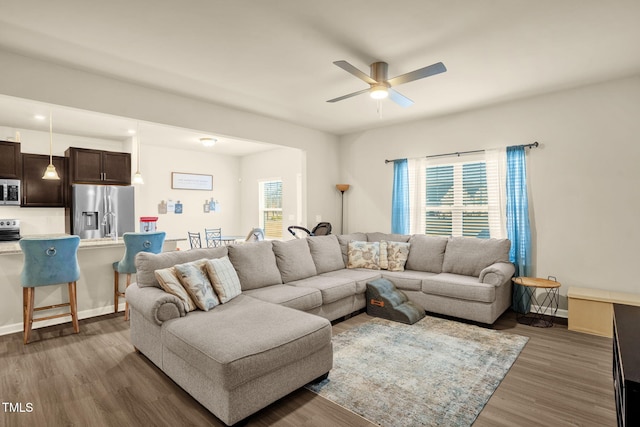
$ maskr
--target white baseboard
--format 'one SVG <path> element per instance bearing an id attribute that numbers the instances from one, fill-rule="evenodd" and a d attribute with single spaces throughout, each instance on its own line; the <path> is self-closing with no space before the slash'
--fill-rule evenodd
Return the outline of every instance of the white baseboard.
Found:
<path id="1" fill-rule="evenodd" d="M 568 319 L 568 310 L 562 309 L 558 309 L 555 315 L 555 317 L 564 318 Z M 532 305 L 531 308 L 532 311 L 536 311 L 539 307 L 539 306 Z M 551 310 L 547 310 L 548 313 Z"/>
<path id="2" fill-rule="evenodd" d="M 78 312 L 78 319 L 84 319 L 113 313 L 114 305 L 107 306 Z M 33 326 L 33 330 L 43 327 L 66 323 L 70 323 L 70 317 L 60 318 L 47 320 L 39 322 L 34 322 Z M 18 323 L 2 326 L 0 328 L 0 336 L 1 336 L 23 331 L 23 323 Z M 119 311 L 123 311 L 125 308 L 125 302 L 119 304 Z"/>

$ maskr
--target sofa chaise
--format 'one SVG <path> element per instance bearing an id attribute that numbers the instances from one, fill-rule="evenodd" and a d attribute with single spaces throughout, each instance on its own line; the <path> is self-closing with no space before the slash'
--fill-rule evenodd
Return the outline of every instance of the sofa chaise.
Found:
<path id="1" fill-rule="evenodd" d="M 126 295 L 131 311 L 131 338 L 133 345 L 179 385 L 228 425 L 234 424 L 307 383 L 327 375 L 332 366 L 331 321 L 345 317 L 366 307 L 366 282 L 383 277 L 390 280 L 414 302 L 430 312 L 491 324 L 509 307 L 511 299 L 511 278 L 515 269 L 508 260 L 509 240 L 398 235 L 382 233 L 355 233 L 341 236 L 331 235 L 284 241 L 264 241 L 216 248 L 169 252 L 159 254 L 141 253 L 136 257 L 137 274 L 135 283 L 127 288 Z M 208 260 L 218 260 L 231 263 L 233 279 L 239 282 L 238 294 L 206 311 L 195 309 L 193 305 L 159 281 L 159 272 Z"/>

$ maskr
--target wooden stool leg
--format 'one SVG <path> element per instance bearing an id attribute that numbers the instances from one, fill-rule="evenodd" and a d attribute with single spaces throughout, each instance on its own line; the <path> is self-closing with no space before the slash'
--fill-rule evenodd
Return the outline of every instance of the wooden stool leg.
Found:
<path id="1" fill-rule="evenodd" d="M 23 287 L 23 305 L 24 339 L 24 344 L 28 344 L 30 338 L 30 334 L 32 329 L 34 306 L 34 287 Z"/>
<path id="2" fill-rule="evenodd" d="M 68 285 L 70 308 L 72 320 L 73 327 L 75 333 L 79 333 L 79 323 L 77 313 L 77 302 L 76 285 L 76 281 L 72 282 L 69 282 Z"/>
<path id="3" fill-rule="evenodd" d="M 128 303 L 126 300 L 125 305 L 125 313 L 124 320 L 127 321 L 129 320 L 129 310 Z M 127 273 L 126 278 L 126 287 L 128 288 L 131 283 L 131 274 L 129 273 Z"/>
<path id="4" fill-rule="evenodd" d="M 114 313 L 118 313 L 119 301 L 119 272 L 115 270 L 114 271 L 114 303 L 115 301 L 114 308 Z"/>

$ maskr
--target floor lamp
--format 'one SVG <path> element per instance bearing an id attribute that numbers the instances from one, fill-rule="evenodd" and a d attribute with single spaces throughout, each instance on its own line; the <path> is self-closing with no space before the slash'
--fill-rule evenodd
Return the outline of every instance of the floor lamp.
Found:
<path id="1" fill-rule="evenodd" d="M 343 234 L 344 213 L 344 192 L 348 190 L 351 186 L 348 184 L 336 184 L 336 186 L 337 190 L 341 192 L 341 233 L 339 234 Z"/>

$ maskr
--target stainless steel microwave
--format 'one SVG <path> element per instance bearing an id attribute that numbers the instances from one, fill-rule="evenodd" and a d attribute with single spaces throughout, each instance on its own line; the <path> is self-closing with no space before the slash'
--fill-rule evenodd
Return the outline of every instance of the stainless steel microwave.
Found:
<path id="1" fill-rule="evenodd" d="M 20 205 L 20 190 L 21 192 L 20 184 L 20 180 L 0 179 L 0 205 Z"/>

